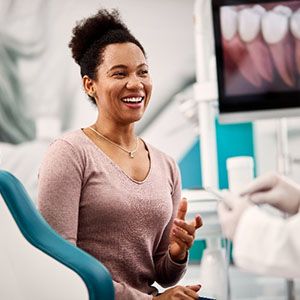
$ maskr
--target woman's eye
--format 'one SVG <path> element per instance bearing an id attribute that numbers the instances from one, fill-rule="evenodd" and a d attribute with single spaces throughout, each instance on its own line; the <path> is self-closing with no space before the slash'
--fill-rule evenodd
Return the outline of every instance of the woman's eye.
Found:
<path id="1" fill-rule="evenodd" d="M 116 72 L 112 74 L 114 75 L 113 76 L 119 77 L 123 77 L 127 74 L 124 72 Z"/>
<path id="2" fill-rule="evenodd" d="M 149 73 L 148 70 L 143 70 L 139 73 L 143 76 L 149 75 L 147 74 Z"/>

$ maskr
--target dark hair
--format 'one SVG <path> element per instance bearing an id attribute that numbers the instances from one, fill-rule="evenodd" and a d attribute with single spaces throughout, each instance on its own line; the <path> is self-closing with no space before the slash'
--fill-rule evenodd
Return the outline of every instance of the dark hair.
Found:
<path id="1" fill-rule="evenodd" d="M 80 67 L 81 76 L 87 75 L 92 79 L 96 79 L 96 75 L 97 67 L 103 62 L 103 53 L 107 45 L 118 43 L 125 43 L 130 42 L 135 44 L 140 48 L 145 56 L 145 51 L 140 43 L 130 32 L 126 25 L 122 21 L 118 12 L 115 8 L 110 12 L 105 9 L 100 9 L 96 14 L 88 18 L 82 20 L 77 23 L 72 32 L 73 34 L 69 46 L 72 52 L 72 56 L 76 62 Z M 95 103 L 95 99 L 89 96 L 93 103 Z"/>

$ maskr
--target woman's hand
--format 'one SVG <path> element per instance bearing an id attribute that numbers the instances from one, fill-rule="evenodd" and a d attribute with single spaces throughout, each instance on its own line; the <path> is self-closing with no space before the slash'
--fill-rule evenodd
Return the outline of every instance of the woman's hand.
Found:
<path id="1" fill-rule="evenodd" d="M 191 286 L 185 286 L 187 287 L 182 286 L 178 286 L 168 289 L 163 293 L 159 296 L 153 297 L 153 300 L 155 299 L 160 300 L 184 300 L 199 299 L 199 295 L 196 293 L 200 290 L 201 286 L 199 285 L 193 285 Z"/>
<path id="2" fill-rule="evenodd" d="M 195 231 L 202 226 L 202 219 L 198 214 L 193 221 L 188 223 L 184 220 L 187 212 L 187 200 L 183 197 L 179 204 L 178 212 L 173 224 L 170 235 L 170 239 L 169 252 L 172 259 L 177 262 L 180 262 L 186 259 L 187 252 L 193 244 L 195 237 Z"/>

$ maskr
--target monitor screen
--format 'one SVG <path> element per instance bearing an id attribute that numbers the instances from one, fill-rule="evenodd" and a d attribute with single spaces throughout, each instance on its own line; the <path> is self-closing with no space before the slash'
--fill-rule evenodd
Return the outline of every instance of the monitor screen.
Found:
<path id="1" fill-rule="evenodd" d="M 217 66 L 220 120 L 226 122 L 253 120 L 259 118 L 280 117 L 300 115 L 300 0 L 285 1 L 267 0 L 263 1 L 241 0 L 212 0 L 214 32 Z"/>

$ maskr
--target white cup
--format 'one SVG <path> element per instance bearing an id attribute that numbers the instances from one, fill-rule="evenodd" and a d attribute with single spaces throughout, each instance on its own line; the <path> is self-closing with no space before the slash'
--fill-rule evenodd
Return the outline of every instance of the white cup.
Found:
<path id="1" fill-rule="evenodd" d="M 248 184 L 254 179 L 254 165 L 253 158 L 250 156 L 239 156 L 235 157 L 231 157 L 226 160 L 226 164 L 228 177 L 228 186 L 230 191 L 234 193 L 238 193 Z"/>

